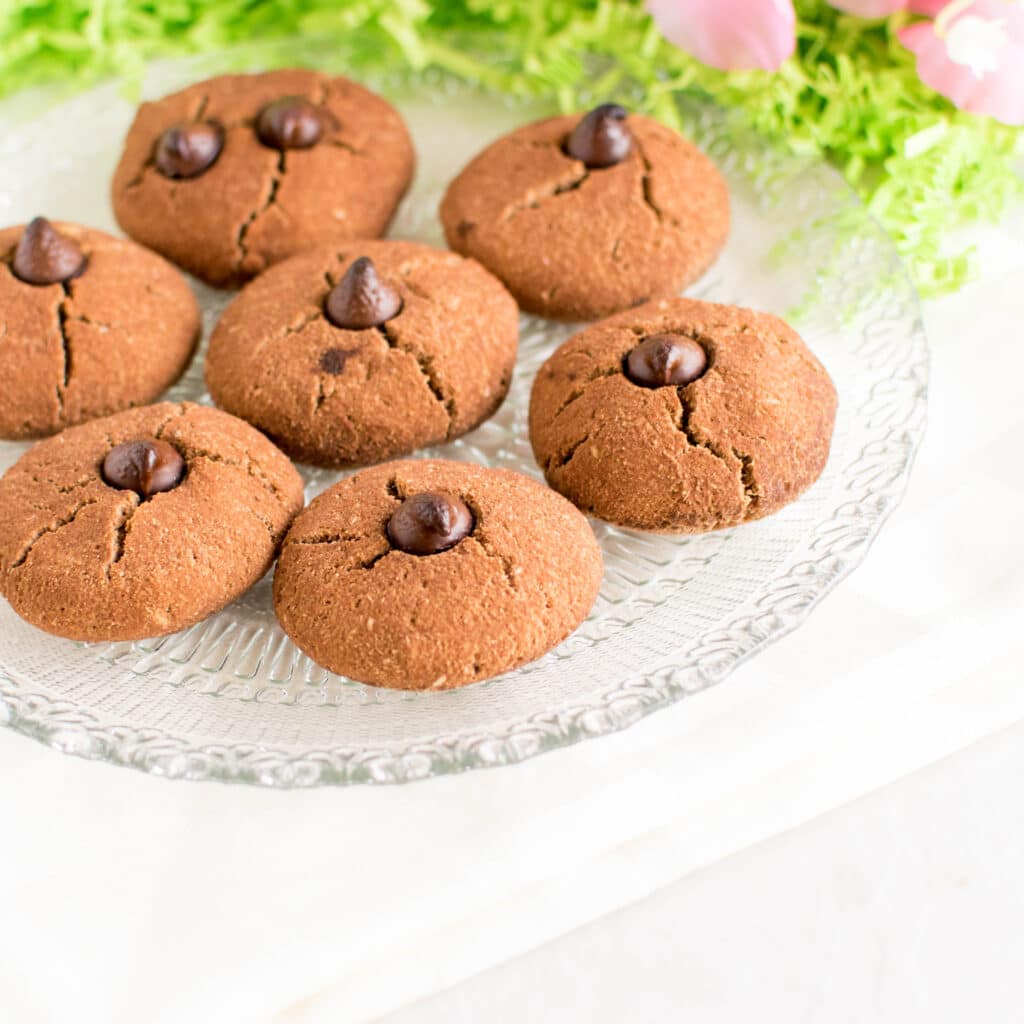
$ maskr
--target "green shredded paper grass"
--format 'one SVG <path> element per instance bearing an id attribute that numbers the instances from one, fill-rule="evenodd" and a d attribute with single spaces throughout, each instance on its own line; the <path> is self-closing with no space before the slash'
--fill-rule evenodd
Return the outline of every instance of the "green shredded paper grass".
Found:
<path id="1" fill-rule="evenodd" d="M 680 95 L 709 97 L 728 110 L 738 129 L 755 131 L 789 152 L 825 158 L 838 167 L 893 237 L 922 293 L 932 294 L 960 287 L 972 274 L 972 251 L 949 251 L 950 231 L 979 218 L 995 219 L 1011 200 L 1024 194 L 1019 168 L 1021 132 L 984 117 L 961 113 L 919 80 L 911 57 L 894 36 L 904 14 L 873 22 L 844 15 L 819 0 L 798 0 L 798 53 L 777 73 L 723 73 L 702 65 L 666 41 L 637 0 L 138 0 L 8 0 L 0 5 L 0 95 L 31 85 L 62 82 L 79 89 L 110 73 L 137 80 L 149 60 L 296 37 L 325 37 L 336 43 L 338 60 L 355 77 L 403 70 L 412 76 L 434 68 L 509 96 L 542 100 L 567 111 L 614 98 L 678 125 Z M 283 62 L 279 46 L 272 59 Z"/>

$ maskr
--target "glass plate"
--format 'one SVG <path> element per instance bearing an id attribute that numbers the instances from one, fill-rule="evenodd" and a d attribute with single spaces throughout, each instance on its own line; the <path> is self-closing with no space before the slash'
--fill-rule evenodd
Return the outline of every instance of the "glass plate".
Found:
<path id="1" fill-rule="evenodd" d="M 554 748 L 610 732 L 723 679 L 739 663 L 792 629 L 862 559 L 876 533 L 901 496 L 925 420 L 927 352 L 916 295 L 890 243 L 834 172 L 822 165 L 774 156 L 728 130 L 724 116 L 706 109 L 687 111 L 691 134 L 717 160 L 733 188 L 734 229 L 724 256 L 688 294 L 791 314 L 836 381 L 841 402 L 831 457 L 821 480 L 801 499 L 772 518 L 712 535 L 684 539 L 647 536 L 594 523 L 607 562 L 605 583 L 590 618 L 561 646 L 533 664 L 485 683 L 453 692 L 413 694 L 366 687 L 325 671 L 295 649 L 274 620 L 269 576 L 229 608 L 181 634 L 135 643 L 81 645 L 48 636 L 25 624 L 0 600 L 0 721 L 60 750 L 176 778 L 225 780 L 276 786 L 394 782 L 516 762 Z M 41 212 L 115 231 L 107 189 L 134 106 L 107 85 L 52 108 L 0 138 L 0 222 L 14 224 Z M 538 113 L 441 83 L 410 98 L 395 97 L 415 136 L 420 169 L 391 234 L 444 245 L 435 211 L 446 184 L 478 148 Z M 539 477 L 526 434 L 526 408 L 536 367 L 573 329 L 524 315 L 517 372 L 508 400 L 493 420 L 456 442 L 421 453 L 508 467 Z M 145 94 L 156 97 L 208 73 L 193 60 L 157 66 L 146 81 Z M 169 397 L 205 401 L 201 354 Z M 197 285 L 208 331 L 230 295 Z M 331 484 L 340 474 L 306 469 L 307 498 Z M 0 442 L 0 470 L 12 464 L 27 445 Z"/>

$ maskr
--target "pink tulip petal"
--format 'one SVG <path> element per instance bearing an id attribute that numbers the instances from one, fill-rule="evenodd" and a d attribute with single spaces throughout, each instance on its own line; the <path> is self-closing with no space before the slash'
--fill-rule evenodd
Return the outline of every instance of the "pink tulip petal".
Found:
<path id="1" fill-rule="evenodd" d="M 791 0 L 647 0 L 646 8 L 669 40 L 704 63 L 725 70 L 755 69 L 776 70 L 794 52 L 796 19 Z"/>
<path id="2" fill-rule="evenodd" d="M 989 115 L 1007 124 L 1024 126 L 1024 5 L 1003 0 L 977 0 L 971 6 L 959 12 L 946 23 L 918 23 L 906 27 L 899 32 L 900 41 L 917 57 L 917 71 L 925 84 L 946 96 L 958 107 L 969 112 Z"/>
<path id="3" fill-rule="evenodd" d="M 907 7 L 907 0 L 829 0 L 831 6 L 852 14 L 867 18 L 876 18 L 885 17 L 897 11 Z"/>

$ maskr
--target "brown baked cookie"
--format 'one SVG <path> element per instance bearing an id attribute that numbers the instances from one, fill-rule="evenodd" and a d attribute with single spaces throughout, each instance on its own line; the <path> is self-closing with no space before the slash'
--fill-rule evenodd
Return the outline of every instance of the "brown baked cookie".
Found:
<path id="1" fill-rule="evenodd" d="M 648 531 L 689 533 L 713 530 L 766 516 L 792 501 L 818 478 L 828 458 L 836 408 L 836 392 L 828 374 L 795 331 L 776 316 L 735 307 L 678 298 L 653 302 L 595 324 L 566 341 L 539 370 L 531 395 L 529 426 L 534 453 L 549 483 L 585 511 L 619 525 Z"/>
<path id="2" fill-rule="evenodd" d="M 389 103 L 354 82 L 308 70 L 281 70 L 258 75 L 222 75 L 139 107 L 113 180 L 112 197 L 117 220 L 127 233 L 214 286 L 237 285 L 276 261 L 317 245 L 383 234 L 415 170 L 412 143 L 400 115 Z"/>
<path id="3" fill-rule="evenodd" d="M 286 633 L 313 659 L 330 670 L 373 685 L 412 690 L 450 689 L 493 676 L 539 657 L 573 631 L 587 615 L 598 593 L 603 567 L 600 550 L 587 521 L 570 503 L 535 481 L 514 472 L 446 461 L 412 460 L 386 464 L 362 471 L 322 493 L 295 521 L 284 542 L 274 580 L 275 610 Z"/>
<path id="4" fill-rule="evenodd" d="M 475 258 L 504 281 L 523 309 L 549 317 L 578 320 L 603 316 L 654 298 L 675 294 L 706 271 L 724 245 L 730 224 L 727 186 L 709 159 L 681 135 L 653 120 L 607 104 L 586 115 L 562 116 L 528 125 L 498 140 L 473 159 L 451 184 L 441 204 L 441 220 L 451 248 Z"/>
<path id="5" fill-rule="evenodd" d="M 0 438 L 17 439 L 51 434 L 67 426 L 153 400 L 178 379 L 190 361 L 199 337 L 200 317 L 196 301 L 184 278 L 163 259 L 135 244 L 80 225 L 36 219 L 28 224 L 0 230 L 0 403 Z"/>
<path id="6" fill-rule="evenodd" d="M 0 591 L 24 620 L 50 633 L 78 640 L 130 640 L 180 631 L 226 605 L 254 584 L 270 567 L 280 540 L 303 501 L 301 479 L 283 454 L 250 426 L 216 409 L 189 404 L 164 403 L 123 412 L 69 429 L 32 447 L 0 480 Z"/>
<path id="7" fill-rule="evenodd" d="M 209 392 L 219 405 L 260 428 L 295 459 L 331 467 L 376 462 L 457 437 L 493 415 L 505 397 L 516 357 L 519 318 L 514 301 L 501 284 L 474 261 L 420 244 L 395 241 L 365 241 L 295 256 L 252 281 L 227 308 L 211 339 L 205 366 Z"/>

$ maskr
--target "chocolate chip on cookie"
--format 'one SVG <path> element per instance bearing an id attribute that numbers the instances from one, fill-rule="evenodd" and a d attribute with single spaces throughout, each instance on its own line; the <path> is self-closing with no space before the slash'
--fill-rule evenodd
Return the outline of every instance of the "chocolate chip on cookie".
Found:
<path id="1" fill-rule="evenodd" d="M 535 659 L 565 638 L 585 619 L 596 597 L 602 576 L 601 551 L 585 517 L 554 491 L 518 473 L 459 462 L 412 460 L 384 464 L 357 473 L 325 491 L 298 516 L 283 543 L 274 581 L 274 608 L 285 631 L 312 659 L 330 670 L 373 685 L 411 690 L 446 690 L 493 676 Z"/>
<path id="2" fill-rule="evenodd" d="M 105 457 L 102 466 L 102 477 L 107 484 L 117 489 L 134 491 L 143 498 L 171 490 L 180 484 L 185 472 L 185 461 L 174 447 L 161 440 L 134 440 L 121 443 L 110 450 Z"/>
<path id="3" fill-rule="evenodd" d="M 506 396 L 514 365 L 518 338 L 518 311 L 505 287 L 476 263 L 449 252 L 410 242 L 366 241 L 347 247 L 320 248 L 277 265 L 247 286 L 225 311 L 210 340 L 205 366 L 208 389 L 218 405 L 256 425 L 297 460 L 337 468 L 376 462 L 461 436 L 494 414 Z"/>
<path id="4" fill-rule="evenodd" d="M 170 179 L 190 179 L 201 175 L 213 165 L 222 151 L 224 142 L 223 131 L 216 123 L 198 121 L 173 125 L 161 134 L 157 143 L 153 159 L 154 164 L 159 173 Z"/>
<path id="5" fill-rule="evenodd" d="M 836 392 L 828 374 L 794 330 L 775 316 L 739 308 L 683 299 L 656 301 L 601 321 L 569 339 L 540 367 L 531 392 L 529 423 L 533 451 L 550 485 L 589 513 L 624 527 L 661 532 L 695 533 L 727 527 L 771 514 L 795 499 L 819 477 L 828 457 L 836 409 Z"/>
<path id="6" fill-rule="evenodd" d="M 221 75 L 140 107 L 128 133 L 112 186 L 114 212 L 123 230 L 208 283 L 219 286 L 237 286 L 283 258 L 318 246 L 380 236 L 386 229 L 413 176 L 414 156 L 411 140 L 400 115 L 389 103 L 350 80 L 309 70 L 283 70 L 257 74 Z"/>
<path id="7" fill-rule="evenodd" d="M 48 633 L 79 640 L 132 640 L 175 632 L 194 624 L 244 593 L 269 569 L 280 541 L 303 502 L 302 481 L 286 457 L 255 429 L 219 410 L 195 405 L 165 403 L 126 411 L 71 428 L 34 446 L 0 478 L 0 591 L 20 617 Z"/>
<path id="8" fill-rule="evenodd" d="M 138 245 L 79 225 L 36 218 L 27 225 L 0 229 L 0 336 L 0 438 L 26 438 L 51 434 L 67 426 L 153 400 L 178 379 L 190 361 L 199 337 L 200 317 L 197 302 L 183 277 L 160 257 Z"/>
<path id="9" fill-rule="evenodd" d="M 328 294 L 325 304 L 325 312 L 333 325 L 348 330 L 361 330 L 379 326 L 398 315 L 402 307 L 401 295 L 392 287 L 381 280 L 371 259 L 362 255 L 352 263 L 339 282 Z"/>
<path id="10" fill-rule="evenodd" d="M 439 210 L 448 242 L 454 250 L 477 259 L 504 282 L 524 310 L 560 319 L 594 319 L 652 299 L 676 294 L 706 271 L 724 246 L 730 224 L 727 185 L 709 159 L 678 133 L 656 121 L 607 103 L 584 115 L 558 117 L 527 125 L 498 140 L 473 159 L 449 187 Z"/>
<path id="11" fill-rule="evenodd" d="M 707 354 L 697 341 L 684 335 L 672 334 L 656 334 L 645 339 L 633 348 L 626 356 L 625 373 L 634 383 L 644 387 L 683 386 L 691 383 L 703 375 L 707 367 Z"/>
<path id="12" fill-rule="evenodd" d="M 633 136 L 627 124 L 628 111 L 618 104 L 603 104 L 593 110 L 582 118 L 569 137 L 566 147 L 568 155 L 583 162 L 588 169 L 606 168 L 622 162 L 633 149 Z"/>
<path id="13" fill-rule="evenodd" d="M 82 273 L 85 268 L 86 259 L 78 243 L 68 235 L 59 233 L 45 217 L 36 217 L 24 227 L 13 256 L 11 268 L 18 279 L 31 285 L 48 285 L 66 282 Z"/>
<path id="14" fill-rule="evenodd" d="M 289 96 L 274 101 L 263 108 L 256 121 L 256 132 L 263 145 L 279 150 L 294 149 L 307 149 L 319 142 L 323 133 L 323 118 L 318 108 L 302 96 Z"/>
<path id="15" fill-rule="evenodd" d="M 462 500 L 450 495 L 431 492 L 421 492 L 406 499 L 388 521 L 387 532 L 392 544 L 401 551 L 418 555 L 429 555 L 448 550 L 469 534 L 473 528 L 473 515 Z"/>
<path id="16" fill-rule="evenodd" d="M 319 368 L 324 372 L 332 376 L 338 376 L 344 373 L 345 366 L 350 356 L 357 354 L 358 349 L 346 349 L 339 347 L 332 347 L 324 350 L 321 354 L 319 361 Z"/>

